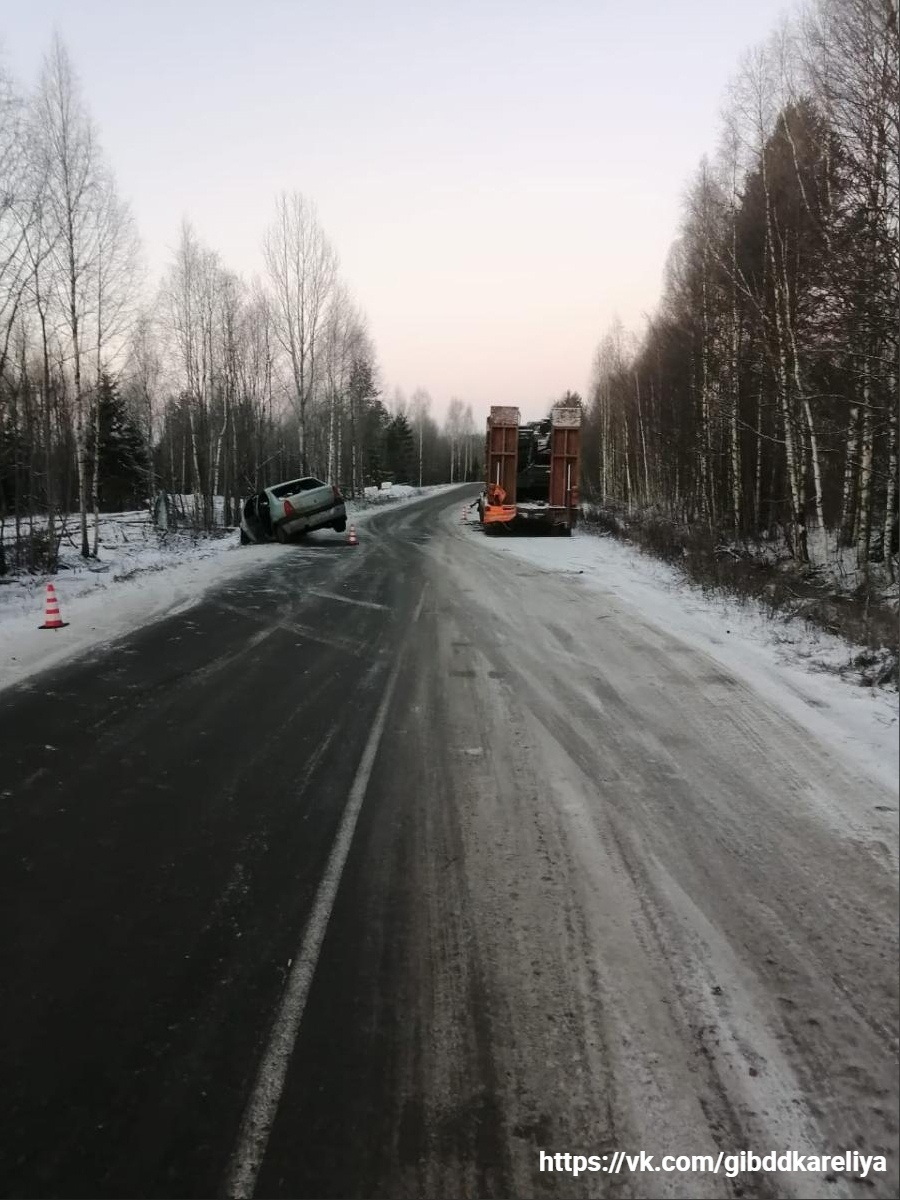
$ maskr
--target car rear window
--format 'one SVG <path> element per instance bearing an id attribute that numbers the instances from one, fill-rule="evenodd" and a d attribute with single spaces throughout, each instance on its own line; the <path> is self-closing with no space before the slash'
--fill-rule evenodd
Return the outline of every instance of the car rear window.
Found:
<path id="1" fill-rule="evenodd" d="M 326 486 L 322 481 L 311 477 L 295 480 L 277 485 L 270 489 L 271 493 L 277 498 L 298 494 L 300 492 Z"/>

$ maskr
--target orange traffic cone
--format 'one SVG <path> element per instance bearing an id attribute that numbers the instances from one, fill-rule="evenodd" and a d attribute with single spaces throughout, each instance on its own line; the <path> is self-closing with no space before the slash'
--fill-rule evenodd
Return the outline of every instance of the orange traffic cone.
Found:
<path id="1" fill-rule="evenodd" d="M 349 528 L 347 542 L 351 546 L 359 545 L 355 530 L 355 527 L 351 524 Z"/>
<path id="2" fill-rule="evenodd" d="M 467 523 L 467 510 L 465 505 L 462 510 L 461 519 L 461 523 Z"/>
<path id="3" fill-rule="evenodd" d="M 53 583 L 47 583 L 46 590 L 45 623 L 38 629 L 56 629 L 64 627 L 69 624 L 61 620 L 58 600 L 55 593 L 55 589 Z"/>

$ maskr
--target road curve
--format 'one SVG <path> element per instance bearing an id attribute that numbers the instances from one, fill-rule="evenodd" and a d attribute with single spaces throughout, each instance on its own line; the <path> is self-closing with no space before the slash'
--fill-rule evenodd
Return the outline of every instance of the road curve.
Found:
<path id="1" fill-rule="evenodd" d="M 354 549 L 325 534 L 300 547 L 273 547 L 270 565 L 208 595 L 203 605 L 137 632 L 108 651 L 0 693 L 0 875 L 4 921 L 0 1192 L 12 1196 L 512 1197 L 517 1196 L 896 1196 L 897 1176 L 896 796 L 881 793 L 711 659 L 640 619 L 611 595 L 496 553 L 481 533 L 461 522 L 458 492 L 376 516 Z M 577 1178 L 538 1170 L 539 1151 L 590 1155 L 800 1152 L 886 1154 L 888 1174 L 857 1182 L 850 1174 L 584 1174 Z"/>

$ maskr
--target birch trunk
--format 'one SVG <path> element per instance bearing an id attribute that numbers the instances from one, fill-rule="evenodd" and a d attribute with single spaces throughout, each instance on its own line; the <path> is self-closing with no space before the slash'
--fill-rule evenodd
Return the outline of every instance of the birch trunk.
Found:
<path id="1" fill-rule="evenodd" d="M 732 520 L 735 538 L 740 538 L 743 524 L 742 501 L 742 473 L 739 416 L 740 394 L 739 367 L 739 332 L 737 320 L 737 308 L 734 289 L 732 295 L 731 364 L 731 405 L 729 429 L 730 437 Z"/>
<path id="2" fill-rule="evenodd" d="M 885 512 L 883 530 L 884 561 L 889 579 L 894 582 L 896 575 L 893 558 L 893 538 L 895 523 L 895 507 L 897 499 L 898 443 L 898 427 L 896 407 L 891 404 L 889 414 L 888 465 L 885 499 Z"/>
<path id="3" fill-rule="evenodd" d="M 804 396 L 803 403 L 804 412 L 809 433 L 812 468 L 813 472 L 815 502 L 817 523 L 820 531 L 824 534 L 825 526 L 821 469 L 817 437 L 812 410 L 808 398 Z"/>
<path id="4" fill-rule="evenodd" d="M 75 421 L 80 526 L 81 530 L 81 555 L 86 559 L 90 557 L 87 516 L 87 481 L 88 473 L 87 450 L 87 435 L 82 387 L 80 331 L 80 320 L 78 308 L 77 287 L 78 277 L 74 254 L 73 216 L 69 212 L 69 321 L 73 354 Z"/>
<path id="5" fill-rule="evenodd" d="M 824 533 L 824 522 L 821 471 L 817 438 L 812 410 L 802 381 L 796 335 L 795 323 L 791 318 L 790 284 L 787 272 L 787 254 L 782 253 L 782 269 L 784 288 L 785 322 L 789 337 L 793 377 L 798 396 L 801 400 L 810 440 L 810 452 L 813 474 L 815 507 L 819 529 Z M 803 482 L 802 495 L 805 501 L 806 491 L 805 483 L 806 471 L 805 452 L 803 453 L 801 471 Z"/>
<path id="6" fill-rule="evenodd" d="M 863 391 L 864 404 L 863 409 L 859 472 L 859 494 L 858 527 L 856 546 L 857 565 L 862 584 L 868 583 L 872 508 L 872 481 L 874 450 L 873 423 L 871 408 L 869 402 L 870 394 L 869 371 L 868 364 L 865 368 L 865 379 Z"/>
<path id="7" fill-rule="evenodd" d="M 198 441 L 194 419 L 193 406 L 189 403 L 188 409 L 191 449 L 192 481 L 192 496 L 195 526 L 199 528 L 202 514 L 201 506 L 204 502 L 199 460 Z"/>
<path id="8" fill-rule="evenodd" d="M 763 457 L 762 414 L 763 392 L 762 382 L 760 385 L 757 398 L 756 437 L 756 464 L 754 486 L 754 518 L 757 531 L 761 528 L 762 517 L 761 506 L 762 473 Z"/>
<path id="9" fill-rule="evenodd" d="M 39 291 L 37 294 L 37 307 L 41 332 L 42 370 L 41 389 L 42 393 L 47 507 L 48 511 L 48 541 L 51 560 L 51 570 L 55 570 L 56 551 L 55 547 L 56 535 L 55 525 L 56 517 L 55 475 L 53 470 L 52 447 L 51 383 L 48 339 L 46 325 L 46 315 L 41 303 Z"/>
<path id="10" fill-rule="evenodd" d="M 645 492 L 645 504 L 649 504 L 651 499 L 651 492 L 647 450 L 643 418 L 640 387 L 638 373 L 634 372 L 634 377 L 638 419 L 643 461 L 643 469 Z"/>
<path id="11" fill-rule="evenodd" d="M 700 426 L 698 443 L 700 483 L 701 516 L 709 524 L 713 523 L 709 499 L 709 416 L 708 389 L 709 385 L 708 335 L 708 304 L 706 271 L 707 267 L 707 251 L 704 245 L 702 297 L 701 385 L 700 404 Z"/>
<path id="12" fill-rule="evenodd" d="M 333 386 L 330 388 L 329 407 L 329 421 L 327 455 L 327 477 L 329 482 L 333 481 L 335 473 L 335 445 L 336 441 L 335 432 L 336 409 L 335 398 L 335 390 Z"/>
<path id="13" fill-rule="evenodd" d="M 845 547 L 853 545 L 856 506 L 857 464 L 859 440 L 859 406 L 855 405 L 851 408 L 849 417 L 840 520 L 840 544 Z"/>
<path id="14" fill-rule="evenodd" d="M 783 312 L 784 296 L 775 259 L 774 239 L 768 237 L 771 260 L 776 342 L 777 380 L 782 418 L 786 458 L 786 464 L 791 500 L 793 535 L 793 553 L 799 564 L 808 564 L 808 552 L 805 519 L 805 501 L 802 484 L 802 473 L 799 464 L 793 413 L 790 398 L 790 374 L 788 366 L 784 332 L 784 316 Z"/>
<path id="15" fill-rule="evenodd" d="M 100 405 L 102 334 L 103 328 L 102 308 L 103 290 L 102 283 L 103 277 L 102 262 L 98 256 L 97 271 L 97 330 L 95 350 L 96 356 L 96 382 L 94 420 L 94 451 L 93 455 L 91 495 L 93 515 L 93 536 L 92 555 L 97 558 L 99 549 L 99 497 L 101 420 Z"/>

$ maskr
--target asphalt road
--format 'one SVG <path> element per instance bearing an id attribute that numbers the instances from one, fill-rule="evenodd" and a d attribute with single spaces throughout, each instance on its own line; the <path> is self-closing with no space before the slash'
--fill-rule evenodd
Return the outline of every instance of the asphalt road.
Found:
<path id="1" fill-rule="evenodd" d="M 496 553 L 478 531 L 461 524 L 458 492 L 375 517 L 354 549 L 326 536 L 297 548 L 273 546 L 270 565 L 206 596 L 202 605 L 137 632 L 103 653 L 0 693 L 0 881 L 3 921 L 0 1088 L 0 1193 L 11 1196 L 193 1197 L 850 1196 L 897 1196 L 896 797 L 882 793 L 707 657 L 639 619 L 611 596 Z M 565 1176 L 538 1171 L 538 1151 L 604 1155 L 862 1151 L 889 1156 L 887 1176 L 651 1174 L 643 1171 Z"/>

